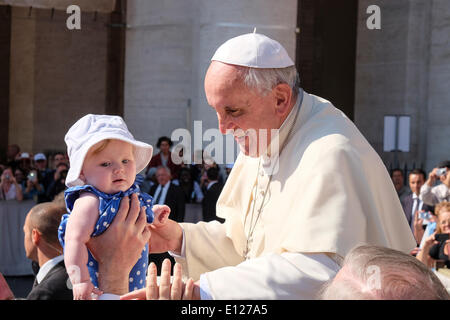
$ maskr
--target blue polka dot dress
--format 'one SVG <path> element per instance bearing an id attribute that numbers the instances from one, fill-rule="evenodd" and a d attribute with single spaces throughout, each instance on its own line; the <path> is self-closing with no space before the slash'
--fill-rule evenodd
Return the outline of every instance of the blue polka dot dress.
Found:
<path id="1" fill-rule="evenodd" d="M 153 205 L 151 196 L 145 193 L 141 193 L 138 185 L 136 183 L 125 192 L 119 192 L 112 195 L 101 192 L 94 187 L 90 185 L 77 186 L 69 188 L 65 191 L 65 201 L 68 213 L 63 215 L 58 232 L 58 239 L 64 249 L 64 239 L 67 223 L 75 201 L 77 200 L 82 192 L 90 192 L 99 197 L 99 217 L 91 237 L 97 236 L 103 233 L 109 226 L 112 222 L 119 208 L 121 199 L 125 196 L 129 196 L 133 193 L 137 193 L 141 207 L 146 207 L 147 222 L 152 223 L 155 215 L 151 209 Z M 129 274 L 129 291 L 140 289 L 145 287 L 146 275 L 146 271 L 148 263 L 148 243 L 143 250 L 141 256 Z M 92 283 L 98 288 L 98 264 L 88 249 L 88 261 L 87 265 Z"/>

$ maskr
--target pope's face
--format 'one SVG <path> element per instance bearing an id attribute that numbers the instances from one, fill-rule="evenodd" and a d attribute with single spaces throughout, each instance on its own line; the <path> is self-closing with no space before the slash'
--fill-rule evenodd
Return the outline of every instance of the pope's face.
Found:
<path id="1" fill-rule="evenodd" d="M 86 184 L 92 185 L 104 193 L 113 194 L 122 191 L 126 191 L 134 183 L 136 175 L 136 167 L 132 145 L 128 143 L 118 140 L 111 140 L 104 149 L 97 153 L 90 152 L 96 149 L 96 144 L 92 147 L 86 156 L 80 176 Z"/>
<path id="2" fill-rule="evenodd" d="M 270 143 L 270 129 L 276 129 L 280 128 L 282 121 L 276 111 L 277 99 L 274 93 L 270 92 L 265 95 L 261 94 L 254 89 L 250 89 L 244 85 L 239 76 L 239 69 L 235 66 L 216 61 L 212 61 L 205 78 L 205 92 L 208 103 L 215 111 L 217 115 L 219 128 L 222 134 L 233 134 L 240 148 L 246 155 L 255 156 L 259 155 Z"/>

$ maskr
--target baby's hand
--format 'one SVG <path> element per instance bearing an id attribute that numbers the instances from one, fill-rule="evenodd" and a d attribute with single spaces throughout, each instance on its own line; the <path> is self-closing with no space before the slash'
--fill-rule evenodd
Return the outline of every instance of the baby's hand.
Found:
<path id="1" fill-rule="evenodd" d="M 156 226 L 156 227 L 164 225 L 165 223 L 168 219 L 170 212 L 170 208 L 166 205 L 155 205 L 152 208 L 153 213 L 154 211 L 154 219 L 152 224 Z"/>
<path id="2" fill-rule="evenodd" d="M 81 282 L 76 284 L 73 284 L 73 299 L 76 300 L 89 300 L 96 299 L 96 296 L 100 295 L 103 293 L 97 288 L 95 288 L 93 284 L 89 281 L 85 282 Z M 95 296 L 91 295 L 94 294 Z"/>

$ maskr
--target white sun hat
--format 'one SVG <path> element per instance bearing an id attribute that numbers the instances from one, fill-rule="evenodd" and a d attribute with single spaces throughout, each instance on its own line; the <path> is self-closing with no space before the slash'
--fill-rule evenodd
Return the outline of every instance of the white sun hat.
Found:
<path id="1" fill-rule="evenodd" d="M 129 131 L 123 119 L 119 116 L 88 114 L 77 121 L 67 132 L 64 139 L 67 145 L 67 149 L 70 162 L 70 167 L 65 182 L 68 187 L 80 185 L 84 185 L 84 182 L 79 178 L 85 157 L 91 147 L 102 140 L 111 139 L 115 139 L 127 142 L 134 146 L 134 152 L 136 167 L 136 171 L 139 172 L 145 168 L 151 159 L 152 155 L 153 147 L 146 143 L 135 140 L 133 136 Z"/>
<path id="2" fill-rule="evenodd" d="M 249 33 L 247 34 L 241 35 L 228 40 L 217 49 L 211 60 L 212 61 L 218 61 L 229 64 L 257 68 L 284 68 L 295 65 L 294 63 L 287 53 L 284 47 L 278 42 L 264 35 L 255 33 Z"/>

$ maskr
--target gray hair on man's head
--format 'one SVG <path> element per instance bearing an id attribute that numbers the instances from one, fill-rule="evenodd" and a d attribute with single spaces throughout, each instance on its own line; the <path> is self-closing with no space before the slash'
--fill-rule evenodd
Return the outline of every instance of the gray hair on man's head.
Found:
<path id="1" fill-rule="evenodd" d="M 414 257 L 399 251 L 383 247 L 367 245 L 362 245 L 351 250 L 344 259 L 343 266 L 334 280 L 327 282 L 322 288 L 319 293 L 319 298 L 326 300 L 450 300 L 449 294 L 437 276 L 421 262 Z M 377 267 L 379 279 L 379 286 L 373 286 L 372 279 L 375 275 L 371 270 Z"/>
<path id="2" fill-rule="evenodd" d="M 299 76 L 297 70 L 295 66 L 292 66 L 284 68 L 261 68 L 239 67 L 241 77 L 245 85 L 250 88 L 254 88 L 262 94 L 266 94 L 272 90 L 275 86 L 281 83 L 285 83 L 289 85 L 293 91 L 295 97 L 296 96 L 300 87 L 300 81 Z"/>
<path id="3" fill-rule="evenodd" d="M 169 167 L 163 165 L 159 165 L 156 169 L 156 171 L 160 171 L 158 170 L 163 169 L 170 175 L 171 175 L 171 171 Z"/>

